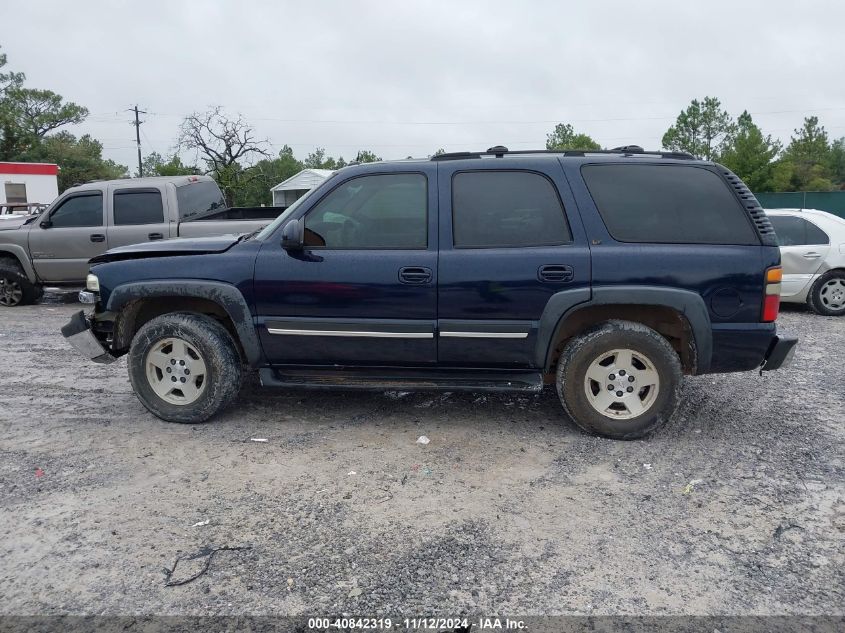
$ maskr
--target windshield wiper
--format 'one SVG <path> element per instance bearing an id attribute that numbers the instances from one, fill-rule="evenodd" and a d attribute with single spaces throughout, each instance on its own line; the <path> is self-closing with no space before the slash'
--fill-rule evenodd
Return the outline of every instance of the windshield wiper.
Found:
<path id="1" fill-rule="evenodd" d="M 249 233 L 246 233 L 239 236 L 237 241 L 239 242 L 246 241 L 250 239 L 259 233 L 263 228 L 264 227 L 257 229 Z"/>

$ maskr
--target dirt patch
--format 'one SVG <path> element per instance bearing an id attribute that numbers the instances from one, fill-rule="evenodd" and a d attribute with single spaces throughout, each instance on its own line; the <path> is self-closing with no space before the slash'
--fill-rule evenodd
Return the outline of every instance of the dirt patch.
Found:
<path id="1" fill-rule="evenodd" d="M 538 395 L 262 391 L 251 378 L 234 406 L 209 424 L 169 425 L 149 415 L 130 391 L 124 360 L 108 367 L 82 362 L 57 331 L 77 307 L 55 302 L 3 311 L 0 329 L 0 452 L 1 613 L 63 613 L 270 614 L 337 613 L 403 615 L 507 612 L 525 614 L 842 614 L 845 601 L 845 470 L 842 462 L 845 431 L 845 375 L 833 346 L 845 339 L 845 321 L 791 309 L 781 316 L 781 327 L 802 337 L 793 366 L 761 377 L 753 373 L 696 377 L 686 380 L 678 419 L 647 441 L 617 442 L 584 435 L 566 419 L 552 389 Z M 190 583 L 168 587 L 168 580 L 189 577 L 208 563 L 207 570 Z"/>

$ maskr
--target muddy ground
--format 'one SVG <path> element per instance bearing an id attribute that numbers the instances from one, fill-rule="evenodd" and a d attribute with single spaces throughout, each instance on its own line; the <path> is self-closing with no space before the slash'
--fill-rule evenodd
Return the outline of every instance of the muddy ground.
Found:
<path id="1" fill-rule="evenodd" d="M 213 422 L 194 426 L 167 424 L 148 414 L 131 392 L 124 361 L 106 367 L 83 362 L 60 337 L 59 328 L 78 307 L 49 298 L 46 304 L 1 311 L 0 322 L 0 614 L 316 614 L 339 613 L 392 616 L 430 614 L 842 614 L 845 603 L 845 370 L 845 321 L 792 309 L 781 316 L 781 326 L 802 338 L 793 366 L 761 377 L 753 373 L 687 378 L 678 420 L 647 441 L 619 442 L 587 436 L 565 418 L 552 389 L 539 396 L 262 391 L 252 381 L 234 406 Z M 208 571 L 188 584 L 177 585 L 206 566 Z"/>

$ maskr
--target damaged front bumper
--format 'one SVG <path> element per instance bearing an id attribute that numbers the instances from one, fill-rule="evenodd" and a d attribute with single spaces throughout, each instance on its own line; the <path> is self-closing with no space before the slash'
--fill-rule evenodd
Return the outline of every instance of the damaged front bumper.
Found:
<path id="1" fill-rule="evenodd" d="M 62 335 L 82 356 L 91 360 L 96 363 L 107 364 L 117 360 L 102 344 L 93 333 L 88 319 L 82 310 L 73 315 L 68 323 L 61 328 Z"/>

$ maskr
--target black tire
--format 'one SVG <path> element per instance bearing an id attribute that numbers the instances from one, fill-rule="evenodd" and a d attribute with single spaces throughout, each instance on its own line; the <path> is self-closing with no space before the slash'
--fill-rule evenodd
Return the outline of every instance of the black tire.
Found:
<path id="1" fill-rule="evenodd" d="M 815 282 L 808 295 L 808 305 L 815 312 L 821 315 L 828 316 L 845 316 L 845 300 L 841 300 L 834 303 L 831 300 L 834 295 L 841 297 L 842 290 L 839 288 L 839 284 L 845 285 L 845 271 L 839 270 L 833 270 L 824 274 Z M 838 282 L 837 287 L 831 288 L 831 282 Z"/>
<path id="2" fill-rule="evenodd" d="M 0 307 L 12 307 L 37 303 L 43 295 L 43 290 L 39 285 L 31 283 L 17 260 L 6 258 L 0 260 Z"/>
<path id="3" fill-rule="evenodd" d="M 210 317 L 187 313 L 171 313 L 152 319 L 140 328 L 132 340 L 128 357 L 128 368 L 130 381 L 139 400 L 152 413 L 165 421 L 181 423 L 198 423 L 206 421 L 233 401 L 240 389 L 242 378 L 241 360 L 234 340 L 224 326 Z M 180 367 L 175 346 L 166 344 L 168 340 L 183 341 L 199 358 L 205 370 L 201 380 L 197 370 L 193 376 L 180 374 L 197 361 L 189 354 L 187 367 Z M 166 400 L 155 389 L 151 380 L 155 381 L 159 389 L 167 388 L 166 378 L 173 380 L 172 393 L 163 395 L 171 400 L 180 398 L 180 381 L 191 385 L 199 394 L 195 400 L 181 404 Z M 151 365 L 148 354 L 160 354 L 176 362 L 164 372 Z M 154 376 L 152 380 L 148 375 L 148 366 Z"/>
<path id="4" fill-rule="evenodd" d="M 672 418 L 679 404 L 682 369 L 678 355 L 666 339 L 655 331 L 639 323 L 612 319 L 568 341 L 559 358 L 556 380 L 558 394 L 566 412 L 579 427 L 591 433 L 615 439 L 628 440 L 640 438 L 654 431 Z M 618 357 L 612 355 L 615 350 L 628 350 L 632 352 L 631 370 L 614 373 Z M 601 412 L 591 403 L 600 400 L 601 390 L 609 388 L 607 396 L 616 400 Z M 592 366 L 592 374 L 607 372 L 606 383 L 586 378 Z M 637 376 L 650 376 L 655 385 L 636 388 L 649 381 L 647 377 L 637 384 Z M 611 360 L 606 371 L 601 363 Z M 643 412 L 635 415 L 633 411 L 644 407 Z M 633 416 L 625 419 L 616 416 Z M 614 397 L 621 392 L 623 397 Z"/>

